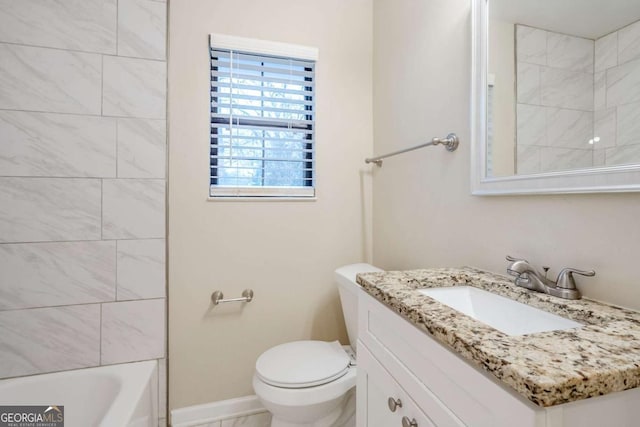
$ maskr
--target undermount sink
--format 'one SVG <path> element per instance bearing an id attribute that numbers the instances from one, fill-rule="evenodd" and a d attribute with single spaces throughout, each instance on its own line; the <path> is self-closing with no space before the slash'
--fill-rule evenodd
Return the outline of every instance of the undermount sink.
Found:
<path id="1" fill-rule="evenodd" d="M 547 331 L 564 330 L 583 326 L 582 324 L 481 289 L 470 286 L 455 286 L 451 287 L 420 289 L 419 292 L 496 329 L 508 335 L 515 336 Z"/>

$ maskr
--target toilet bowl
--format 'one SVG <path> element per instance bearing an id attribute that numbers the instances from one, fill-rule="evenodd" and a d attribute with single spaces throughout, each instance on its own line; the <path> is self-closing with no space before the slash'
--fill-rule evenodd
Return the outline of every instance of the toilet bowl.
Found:
<path id="1" fill-rule="evenodd" d="M 341 302 L 351 346 L 341 346 L 338 342 L 312 341 L 295 341 L 276 346 L 263 353 L 257 360 L 253 381 L 254 390 L 259 400 L 272 415 L 272 427 L 355 427 L 355 396 L 356 374 L 355 349 L 357 338 L 357 291 L 359 287 L 355 280 L 358 273 L 383 271 L 368 264 L 345 265 L 335 271 L 335 278 L 339 288 Z"/>
<path id="2" fill-rule="evenodd" d="M 272 413 L 272 427 L 290 427 L 307 426 L 320 427 L 347 426 L 346 422 L 339 423 L 349 408 L 350 401 L 356 382 L 355 358 L 351 359 L 347 352 L 338 342 L 308 341 L 298 341 L 280 345 L 267 351 L 258 359 L 253 379 L 253 385 L 255 392 L 267 410 Z"/>

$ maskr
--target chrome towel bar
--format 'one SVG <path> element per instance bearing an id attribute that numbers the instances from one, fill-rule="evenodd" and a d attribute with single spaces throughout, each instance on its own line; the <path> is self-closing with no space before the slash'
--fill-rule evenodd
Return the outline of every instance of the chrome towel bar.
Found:
<path id="1" fill-rule="evenodd" d="M 457 149 L 459 144 L 459 140 L 456 134 L 452 133 L 449 133 L 446 138 L 434 138 L 430 141 L 416 146 L 400 150 L 394 152 L 379 156 L 371 158 L 366 158 L 364 163 L 374 163 L 381 168 L 384 159 L 390 157 L 418 149 L 429 146 L 443 144 L 448 151 L 452 152 Z"/>
<path id="2" fill-rule="evenodd" d="M 213 292 L 211 296 L 211 300 L 214 306 L 221 303 L 238 302 L 250 302 L 253 300 L 254 294 L 253 290 L 249 289 L 245 289 L 242 293 L 242 296 L 238 298 L 223 299 L 224 297 L 222 291 L 217 290 Z"/>

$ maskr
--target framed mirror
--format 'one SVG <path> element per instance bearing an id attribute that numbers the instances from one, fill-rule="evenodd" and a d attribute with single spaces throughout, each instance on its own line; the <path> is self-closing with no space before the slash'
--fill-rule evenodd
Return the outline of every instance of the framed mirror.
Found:
<path id="1" fill-rule="evenodd" d="M 472 158 L 471 165 L 472 193 L 478 195 L 537 194 L 640 191 L 640 0 L 472 0 Z"/>

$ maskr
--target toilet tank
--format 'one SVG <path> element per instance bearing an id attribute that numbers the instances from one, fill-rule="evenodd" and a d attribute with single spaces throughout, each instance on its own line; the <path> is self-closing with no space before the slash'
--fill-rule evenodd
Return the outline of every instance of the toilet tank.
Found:
<path id="1" fill-rule="evenodd" d="M 359 286 L 356 282 L 356 276 L 358 273 L 373 272 L 379 272 L 384 271 L 369 264 L 362 263 L 352 264 L 341 267 L 335 270 L 335 279 L 338 286 L 342 308 L 346 325 L 348 335 L 352 349 L 356 351 L 356 344 L 358 336 L 358 300 L 357 293 Z"/>

